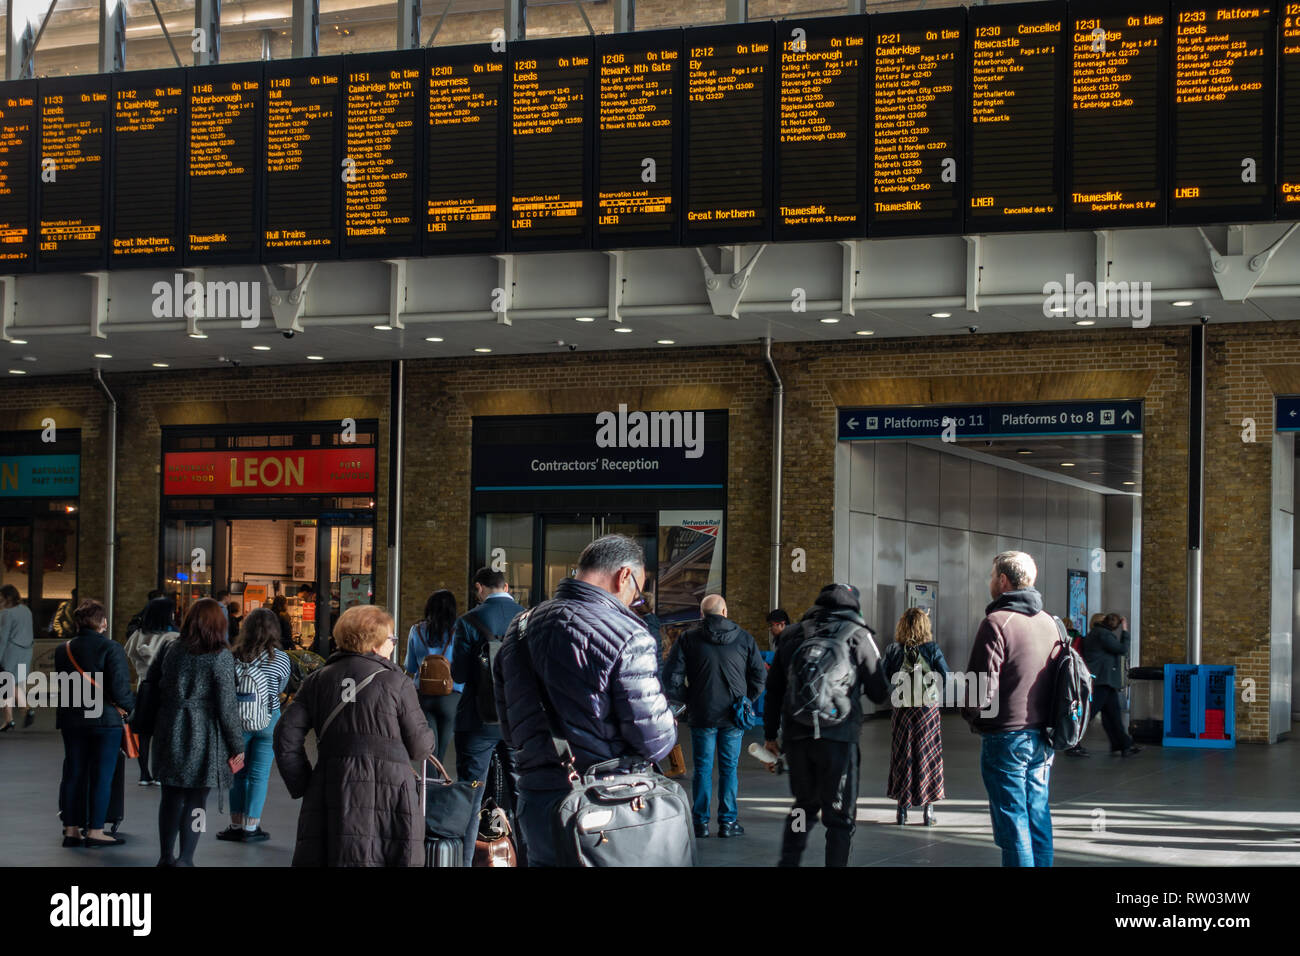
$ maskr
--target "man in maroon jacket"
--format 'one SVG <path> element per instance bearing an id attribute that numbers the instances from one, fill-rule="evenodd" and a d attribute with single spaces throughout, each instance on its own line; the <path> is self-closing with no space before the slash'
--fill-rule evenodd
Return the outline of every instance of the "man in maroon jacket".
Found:
<path id="1" fill-rule="evenodd" d="M 966 709 L 964 714 L 981 737 L 981 772 L 988 794 L 995 843 L 1002 850 L 1003 866 L 1052 866 L 1053 853 L 1049 793 L 1049 779 L 1053 752 L 1046 733 L 1051 713 L 1052 677 L 1049 663 L 1059 636 L 1052 616 L 1044 612 L 1041 594 L 1033 587 L 1038 569 L 1029 554 L 1014 551 L 1001 553 L 994 559 L 990 584 L 991 601 L 976 636 L 967 671 L 987 677 L 987 691 L 978 710 Z"/>

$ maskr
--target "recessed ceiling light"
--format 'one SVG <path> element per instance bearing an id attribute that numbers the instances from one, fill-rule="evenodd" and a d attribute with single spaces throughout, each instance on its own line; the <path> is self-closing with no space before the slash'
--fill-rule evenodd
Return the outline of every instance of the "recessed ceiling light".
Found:
<path id="1" fill-rule="evenodd" d="M 1089 472 L 1090 476 L 1100 476 L 1104 473 L 1100 472 L 1094 472 L 1096 471 L 1092 472 Z"/>
<path id="2" fill-rule="evenodd" d="M 1049 310 L 1052 314 L 1065 314 L 1069 312 L 1070 308 L 1066 306 L 1059 306 L 1053 307 Z"/>
<path id="3" fill-rule="evenodd" d="M 95 353 L 93 357 L 97 359 L 110 359 L 114 356 L 108 353 Z"/>
<path id="4" fill-rule="evenodd" d="M 1017 452 L 1018 455 L 1032 455 L 1032 450 L 1028 449 L 1018 449 Z"/>
<path id="5" fill-rule="evenodd" d="M 841 321 L 838 317 L 825 317 L 819 320 L 824 324 L 835 324 Z"/>
<path id="6" fill-rule="evenodd" d="M 14 338 L 9 340 L 10 344 L 17 345 L 24 345 L 28 344 L 27 340 L 19 338 Z"/>
<path id="7" fill-rule="evenodd" d="M 22 357 L 22 361 L 27 362 L 34 363 L 38 361 L 37 357 L 33 355 L 26 355 Z"/>
<path id="8" fill-rule="evenodd" d="M 1095 320 L 1083 319 L 1081 320 L 1076 320 L 1074 323 L 1076 326 L 1085 327 L 1096 325 Z"/>
<path id="9" fill-rule="evenodd" d="M 1171 303 L 1173 307 L 1181 308 L 1192 307 L 1195 303 L 1191 300 L 1178 300 Z"/>
<path id="10" fill-rule="evenodd" d="M 931 314 L 931 318 L 940 319 L 944 319 L 951 318 L 951 313 L 945 312 L 936 312 Z"/>
<path id="11" fill-rule="evenodd" d="M 635 330 L 625 326 L 619 325 L 612 330 L 617 333 L 631 333 Z"/>
<path id="12" fill-rule="evenodd" d="M 861 336 L 869 336 L 874 334 L 874 330 L 865 329 L 863 330 L 857 330 L 855 334 Z"/>
<path id="13" fill-rule="evenodd" d="M 656 344 L 665 345 L 671 345 L 675 344 L 675 340 L 669 339 L 658 339 Z"/>
<path id="14" fill-rule="evenodd" d="M 373 329 L 379 331 L 389 331 L 393 330 L 393 326 L 386 323 L 376 324 L 377 325 L 372 326 Z"/>
<path id="15" fill-rule="evenodd" d="M 265 345 L 257 345 L 253 346 L 253 350 L 262 351 L 270 351 L 272 347 Z"/>
<path id="16" fill-rule="evenodd" d="M 156 368 L 167 368 L 169 367 L 168 363 L 155 362 L 151 365 Z"/>
<path id="17" fill-rule="evenodd" d="M 473 350 L 478 353 L 489 353 L 493 350 L 491 348 L 483 347 L 477 347 Z"/>
<path id="18" fill-rule="evenodd" d="M 431 336 L 430 337 L 426 337 L 425 341 L 432 343 L 440 343 L 444 341 L 443 337 Z"/>
<path id="19" fill-rule="evenodd" d="M 9 374 L 14 375 L 25 375 L 27 371 L 19 369 L 9 369 Z"/>
<path id="20" fill-rule="evenodd" d="M 312 361 L 320 361 L 324 360 L 324 356 L 318 355 L 309 355 L 305 357 Z"/>
<path id="21" fill-rule="evenodd" d="M 1133 481 L 1125 481 L 1122 485 L 1129 486 L 1134 486 L 1136 483 Z"/>
<path id="22" fill-rule="evenodd" d="M 1061 467 L 1075 467 L 1075 462 L 1060 462 Z"/>
<path id="23" fill-rule="evenodd" d="M 207 339 L 208 337 L 205 333 L 199 332 L 189 333 L 189 337 L 192 339 Z"/>
<path id="24" fill-rule="evenodd" d="M 575 321 L 579 322 L 588 323 L 594 322 L 596 320 L 592 317 L 586 316 L 578 316 L 580 317 L 575 317 Z"/>

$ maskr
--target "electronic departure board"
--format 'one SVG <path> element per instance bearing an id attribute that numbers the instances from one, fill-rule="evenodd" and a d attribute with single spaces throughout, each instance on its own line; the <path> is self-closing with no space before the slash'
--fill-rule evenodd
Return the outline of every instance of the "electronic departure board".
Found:
<path id="1" fill-rule="evenodd" d="M 103 268 L 107 253 L 106 229 L 108 161 L 109 98 L 108 85 L 102 78 L 91 76 L 42 80 L 39 85 L 40 115 L 37 267 L 41 269 Z"/>
<path id="2" fill-rule="evenodd" d="M 1175 2 L 1172 12 L 1175 32 L 1172 125 L 1172 170 L 1169 220 L 1171 224 L 1267 219 L 1273 216 L 1275 139 L 1274 134 L 1275 53 L 1274 13 L 1271 3 L 1240 4 Z"/>
<path id="3" fill-rule="evenodd" d="M 767 240 L 772 236 L 772 155 L 775 25 L 770 22 L 695 29 L 685 33 L 684 54 L 687 58 L 685 124 L 685 207 L 684 234 L 687 244 Z"/>
<path id="4" fill-rule="evenodd" d="M 912 235 L 962 232 L 965 190 L 963 179 L 965 126 L 966 14 L 961 7 L 926 12 L 882 15 L 871 17 L 871 56 L 873 60 L 873 124 L 872 189 L 869 213 L 869 232 L 879 235 Z"/>
<path id="5" fill-rule="evenodd" d="M 511 249 L 584 248 L 590 245 L 591 130 L 593 123 L 593 73 L 594 45 L 590 38 L 565 39 L 511 43 L 511 112 L 508 159 L 510 208 L 509 241 Z"/>
<path id="6" fill-rule="evenodd" d="M 867 135 L 866 104 L 867 22 L 863 16 L 783 21 L 777 27 L 777 118 L 775 162 L 775 239 L 794 239 L 855 237 L 866 234 Z"/>
<path id="7" fill-rule="evenodd" d="M 38 172 L 33 162 L 37 137 L 37 83 L 29 80 L 4 84 L 0 93 L 0 270 L 5 273 L 29 271 L 33 265 L 34 180 Z"/>
<path id="8" fill-rule="evenodd" d="M 336 257 L 339 249 L 341 183 L 345 173 L 339 156 L 343 124 L 342 107 L 343 56 L 270 62 L 265 65 L 264 167 L 263 238 L 262 259 L 269 262 L 292 262 Z"/>
<path id="9" fill-rule="evenodd" d="M 1076 0 L 1068 5 L 1071 47 L 1069 108 L 1067 114 L 1067 228 L 1090 228 L 1165 224 L 1167 211 L 1165 189 L 1168 153 L 1169 4 L 1147 0 Z"/>
<path id="10" fill-rule="evenodd" d="M 1070 57 L 1065 2 L 970 7 L 969 15 L 969 128 L 967 144 L 967 187 L 966 232 L 1018 229 L 1061 229 L 1064 224 L 1064 135 L 1063 112 L 1066 66 Z"/>
<path id="11" fill-rule="evenodd" d="M 186 248 L 186 264 L 215 264 L 259 261 L 261 244 L 260 225 L 263 96 L 264 92 L 262 63 L 206 67 L 189 71 Z"/>
<path id="12" fill-rule="evenodd" d="M 111 179 L 112 187 L 109 258 L 110 267 L 180 266 L 184 231 L 182 212 L 186 78 L 181 69 L 114 74 L 112 85 Z"/>
<path id="13" fill-rule="evenodd" d="M 426 82 L 424 228 L 424 252 L 465 253 L 500 252 L 504 247 L 505 218 L 503 156 L 507 96 L 506 83 L 507 57 L 489 44 L 429 49 L 425 68 Z"/>
<path id="14" fill-rule="evenodd" d="M 344 167 L 349 176 L 343 180 L 344 256 L 368 258 L 420 254 L 421 229 L 419 172 L 422 155 L 423 52 L 398 52 L 346 59 Z"/>
<path id="15" fill-rule="evenodd" d="M 1282 2 L 1281 7 L 1278 76 L 1279 80 L 1277 133 L 1278 141 L 1276 210 L 1280 218 L 1296 218 L 1296 210 L 1300 208 L 1300 2 Z"/>
<path id="16" fill-rule="evenodd" d="M 596 41 L 597 75 L 595 161 L 595 245 L 600 248 L 677 244 L 681 194 L 680 144 L 683 91 L 682 33 L 679 29 L 654 32 L 600 35 Z"/>

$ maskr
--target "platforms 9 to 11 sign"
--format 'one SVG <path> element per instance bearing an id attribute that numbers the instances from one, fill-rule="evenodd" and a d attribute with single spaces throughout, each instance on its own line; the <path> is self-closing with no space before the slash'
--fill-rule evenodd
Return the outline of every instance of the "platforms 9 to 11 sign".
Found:
<path id="1" fill-rule="evenodd" d="M 0 83 L 0 266 L 6 273 L 577 249 L 1253 222 L 1287 218 L 1300 199 L 1300 2 L 1234 3 L 1217 0 L 1044 0 L 652 31 Z"/>

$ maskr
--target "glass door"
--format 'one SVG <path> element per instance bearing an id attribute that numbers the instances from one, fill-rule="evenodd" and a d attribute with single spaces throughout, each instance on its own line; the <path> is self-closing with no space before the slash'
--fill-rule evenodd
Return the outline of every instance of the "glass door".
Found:
<path id="1" fill-rule="evenodd" d="M 214 522 L 210 520 L 169 520 L 164 523 L 163 562 L 163 589 L 170 595 L 175 595 L 178 602 L 177 615 L 180 620 L 190 606 L 201 598 L 213 596 L 212 568 L 214 539 Z M 143 608 L 145 595 L 141 594 L 137 599 Z"/>
<path id="2" fill-rule="evenodd" d="M 315 619 L 312 623 L 318 652 L 325 653 L 329 646 L 329 638 L 341 613 L 350 607 L 374 603 L 374 525 L 369 522 L 363 523 L 330 518 L 322 520 L 317 537 L 319 567 L 323 573 L 318 580 L 324 581 L 325 587 L 318 588 L 317 600 L 311 612 Z"/>
<path id="3" fill-rule="evenodd" d="M 32 533 L 30 520 L 24 519 L 14 521 L 0 518 L 0 585 L 14 585 L 24 599 L 30 600 L 30 578 L 32 567 Z"/>
<path id="4" fill-rule="evenodd" d="M 537 583 L 540 600 L 553 596 L 556 587 L 563 578 L 576 576 L 579 556 L 585 547 L 597 538 L 608 534 L 619 533 L 633 538 L 641 543 L 645 557 L 648 582 L 653 580 L 656 567 L 657 516 L 653 514 L 584 514 L 542 516 L 540 579 Z"/>

